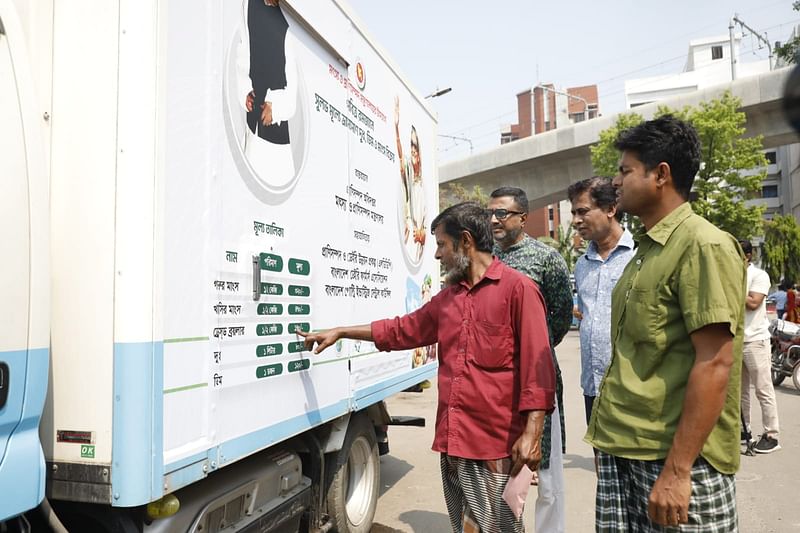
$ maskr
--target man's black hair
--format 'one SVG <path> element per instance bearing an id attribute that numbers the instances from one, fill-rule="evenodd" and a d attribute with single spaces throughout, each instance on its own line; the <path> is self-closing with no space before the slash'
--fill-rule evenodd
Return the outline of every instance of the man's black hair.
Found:
<path id="1" fill-rule="evenodd" d="M 613 145 L 617 150 L 634 152 L 647 170 L 652 170 L 662 162 L 667 163 L 671 171 L 674 187 L 683 198 L 688 200 L 695 177 L 699 169 L 701 156 L 700 143 L 696 130 L 690 124 L 671 115 L 665 115 L 656 119 L 648 121 L 620 132 Z"/>
<path id="2" fill-rule="evenodd" d="M 457 247 L 463 231 L 467 231 L 472 235 L 477 250 L 483 252 L 492 252 L 493 239 L 489 212 L 477 203 L 473 202 L 463 202 L 445 209 L 431 222 L 431 233 L 433 234 L 438 226 L 442 225 L 445 233 L 450 236 Z"/>
<path id="3" fill-rule="evenodd" d="M 750 240 L 745 239 L 741 239 L 738 241 L 745 255 L 752 255 L 752 245 L 750 241 Z"/>
<path id="4" fill-rule="evenodd" d="M 617 193 L 617 189 L 613 186 L 611 177 L 593 176 L 592 177 L 579 181 L 570 185 L 567 192 L 569 200 L 574 203 L 579 196 L 586 192 L 589 192 L 590 197 L 597 206 L 607 211 L 616 206 L 618 198 Z M 623 214 L 620 210 L 616 210 L 615 217 L 618 221 L 622 221 Z"/>
<path id="5" fill-rule="evenodd" d="M 490 194 L 491 198 L 508 197 L 512 197 L 520 211 L 527 214 L 529 207 L 527 196 L 524 190 L 516 187 L 502 187 L 495 190 Z"/>

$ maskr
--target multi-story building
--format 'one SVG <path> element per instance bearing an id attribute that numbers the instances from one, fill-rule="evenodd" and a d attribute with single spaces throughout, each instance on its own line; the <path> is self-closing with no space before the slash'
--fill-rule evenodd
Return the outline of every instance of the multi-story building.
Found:
<path id="1" fill-rule="evenodd" d="M 626 105 L 630 109 L 649 103 L 663 100 L 673 96 L 732 81 L 731 58 L 731 43 L 728 35 L 690 41 L 686 64 L 682 73 L 627 80 L 625 84 Z M 800 219 L 800 198 L 796 197 L 795 190 L 800 197 L 800 144 L 794 144 L 764 150 L 768 162 L 767 175 L 762 184 L 761 198 L 746 201 L 750 204 L 765 205 L 765 219 L 770 219 L 776 214 L 791 214 Z M 736 36 L 733 45 L 733 56 L 736 61 L 736 78 L 739 79 L 770 71 L 769 59 L 742 62 L 741 38 Z"/>
<path id="2" fill-rule="evenodd" d="M 570 124 L 590 119 L 599 116 L 599 102 L 597 86 L 593 85 L 569 88 L 563 91 L 556 89 L 553 84 L 541 84 L 517 94 L 518 122 L 507 127 L 501 133 L 501 145 Z M 570 219 L 568 202 L 563 201 L 556 204 L 551 204 L 529 213 L 526 228 L 527 233 L 534 237 L 550 236 L 555 239 L 558 225 L 569 225 Z"/>

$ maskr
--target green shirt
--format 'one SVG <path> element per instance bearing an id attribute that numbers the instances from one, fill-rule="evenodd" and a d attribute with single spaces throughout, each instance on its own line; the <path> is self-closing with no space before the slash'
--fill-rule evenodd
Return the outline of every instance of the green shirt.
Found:
<path id="1" fill-rule="evenodd" d="M 726 323 L 734 340 L 734 364 L 731 368 L 724 408 L 701 451 L 701 456 L 720 472 L 733 475 L 739 467 L 740 407 L 740 386 L 746 270 L 743 256 L 735 239 L 693 212 L 686 202 L 658 222 L 641 240 L 636 254 L 628 264 L 612 293 L 612 357 L 597 398 L 585 440 L 603 452 L 625 458 L 641 460 L 656 460 L 665 458 L 671 446 L 682 412 L 689 374 L 696 359 L 690 333 L 711 324 Z"/>

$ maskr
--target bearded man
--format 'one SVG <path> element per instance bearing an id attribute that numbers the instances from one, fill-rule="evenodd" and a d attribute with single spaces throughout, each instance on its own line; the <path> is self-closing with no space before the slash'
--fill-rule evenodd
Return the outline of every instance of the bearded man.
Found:
<path id="1" fill-rule="evenodd" d="M 441 453 L 441 468 L 445 498 L 453 532 L 500 531 L 518 533 L 524 531 L 522 519 L 514 514 L 502 496 L 507 481 L 525 466 L 536 472 L 541 458 L 541 440 L 545 416 L 555 407 L 555 372 L 550 348 L 544 298 L 534 282 L 492 256 L 493 239 L 488 212 L 476 203 L 461 203 L 446 209 L 433 220 L 431 226 L 436 242 L 436 255 L 446 270 L 447 286 L 419 309 L 405 316 L 381 320 L 360 326 L 340 327 L 316 333 L 297 332 L 305 338 L 305 348 L 319 354 L 342 338 L 373 341 L 379 350 L 399 350 L 439 343 L 438 406 L 433 450 Z"/>

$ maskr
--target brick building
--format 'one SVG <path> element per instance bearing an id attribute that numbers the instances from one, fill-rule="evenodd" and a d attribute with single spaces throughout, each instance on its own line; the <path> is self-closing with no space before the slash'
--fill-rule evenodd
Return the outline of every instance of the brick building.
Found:
<path id="1" fill-rule="evenodd" d="M 557 89 L 551 84 L 542 84 L 517 94 L 518 120 L 516 124 L 512 124 L 501 132 L 501 144 L 538 134 L 566 125 L 597 117 L 599 113 L 599 102 L 597 86 L 593 85 L 569 88 L 563 91 Z M 534 237 L 549 236 L 555 238 L 558 226 L 562 220 L 562 210 L 558 204 L 551 204 L 545 207 L 530 212 L 526 229 L 527 233 Z"/>

